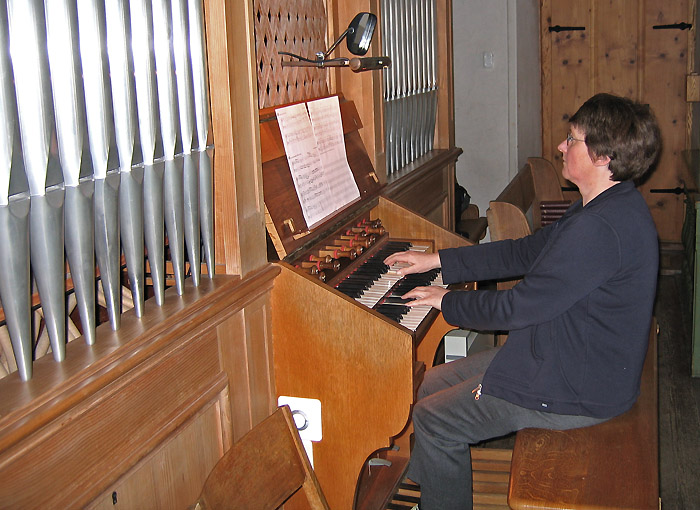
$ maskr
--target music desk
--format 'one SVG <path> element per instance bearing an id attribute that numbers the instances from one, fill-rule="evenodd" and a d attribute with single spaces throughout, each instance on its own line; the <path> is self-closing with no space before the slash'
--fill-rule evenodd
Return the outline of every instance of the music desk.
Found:
<path id="1" fill-rule="evenodd" d="M 640 509 L 656 510 L 660 508 L 658 472 L 658 420 L 656 326 L 655 320 L 650 335 L 650 343 L 642 376 L 640 397 L 633 407 L 626 413 L 599 425 L 566 431 L 556 431 L 540 429 L 525 429 L 517 433 L 512 459 L 508 503 L 512 510 L 540 510 L 569 509 L 573 510 Z"/>

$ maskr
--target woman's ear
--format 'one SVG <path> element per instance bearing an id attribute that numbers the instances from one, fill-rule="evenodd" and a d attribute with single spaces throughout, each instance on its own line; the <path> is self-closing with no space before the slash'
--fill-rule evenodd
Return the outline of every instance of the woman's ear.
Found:
<path id="1" fill-rule="evenodd" d="M 608 166 L 611 160 L 610 157 L 606 155 L 607 156 L 595 156 L 592 160 L 593 164 L 596 166 Z"/>

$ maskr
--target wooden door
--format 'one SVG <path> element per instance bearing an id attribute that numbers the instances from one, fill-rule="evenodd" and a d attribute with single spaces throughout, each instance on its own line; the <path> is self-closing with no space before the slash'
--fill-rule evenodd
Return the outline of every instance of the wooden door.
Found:
<path id="1" fill-rule="evenodd" d="M 657 116 L 662 130 L 663 152 L 656 169 L 640 186 L 652 213 L 662 241 L 679 242 L 683 217 L 683 196 L 668 191 L 693 183 L 681 156 L 685 147 L 689 107 L 685 100 L 685 83 L 689 65 L 689 55 L 694 39 L 694 30 L 683 26 L 675 28 L 659 28 L 660 25 L 670 25 L 682 22 L 692 23 L 696 0 L 681 0 L 674 2 L 659 0 L 584 0 L 541 0 L 541 47 L 543 122 L 543 156 L 554 163 L 563 185 L 568 185 L 561 176 L 561 155 L 556 147 L 566 135 L 569 118 L 586 99 L 598 92 L 610 92 L 650 104 Z"/>

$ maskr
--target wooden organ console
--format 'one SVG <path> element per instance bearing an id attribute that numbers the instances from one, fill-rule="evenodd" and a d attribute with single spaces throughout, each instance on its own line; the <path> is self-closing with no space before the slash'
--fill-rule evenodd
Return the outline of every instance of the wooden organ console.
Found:
<path id="1" fill-rule="evenodd" d="M 403 475 L 410 453 L 410 411 L 425 369 L 432 366 L 437 345 L 450 328 L 437 310 L 406 310 L 396 298 L 407 291 L 396 286 L 407 285 L 440 284 L 439 274 L 426 275 L 427 279 L 405 278 L 400 283 L 382 261 L 390 252 L 409 248 L 429 251 L 471 244 L 465 239 L 381 196 L 382 190 L 357 131 L 362 126 L 352 102 L 341 100 L 341 112 L 348 161 L 360 192 L 360 198 L 310 230 L 306 226 L 296 194 L 273 110 L 261 110 L 260 119 L 265 205 L 272 258 L 279 258 L 280 275 L 275 279 L 272 295 L 273 352 L 276 394 L 321 400 L 322 441 L 312 443 L 314 470 L 331 507 L 338 510 L 383 508 Z M 306 508 L 302 495 L 296 495 L 285 508 Z"/>

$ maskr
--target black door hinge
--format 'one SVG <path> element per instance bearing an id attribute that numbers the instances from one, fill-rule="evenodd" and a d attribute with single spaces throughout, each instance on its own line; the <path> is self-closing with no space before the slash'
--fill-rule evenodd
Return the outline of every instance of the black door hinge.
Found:
<path id="1" fill-rule="evenodd" d="M 670 29 L 687 30 L 691 28 L 692 28 L 692 24 L 686 23 L 687 22 L 683 22 L 679 23 L 662 25 L 656 25 L 652 27 L 655 30 L 666 29 Z"/>
<path id="2" fill-rule="evenodd" d="M 554 26 L 550 26 L 549 28 L 549 32 L 553 32 L 574 31 L 581 31 L 585 30 L 585 27 L 581 26 L 564 26 L 556 25 Z"/>

